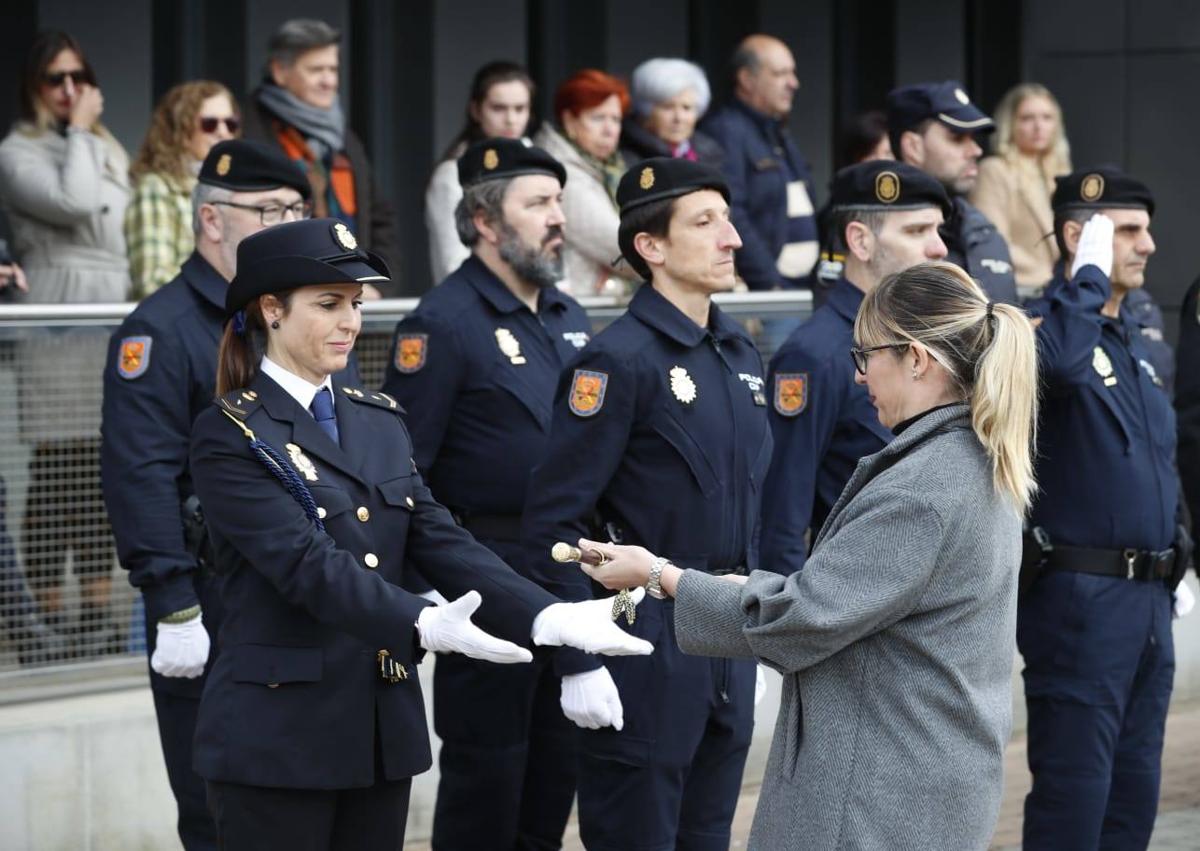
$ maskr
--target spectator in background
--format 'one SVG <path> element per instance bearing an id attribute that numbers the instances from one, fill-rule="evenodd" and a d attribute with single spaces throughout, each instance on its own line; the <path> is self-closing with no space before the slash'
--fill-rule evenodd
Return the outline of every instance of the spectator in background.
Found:
<path id="1" fill-rule="evenodd" d="M 725 150 L 723 170 L 732 192 L 732 218 L 744 244 L 736 255 L 737 272 L 752 291 L 804 287 L 818 258 L 818 239 L 809 166 L 789 136 L 786 125 L 799 86 L 792 53 L 784 43 L 773 37 L 759 34 L 744 38 L 732 57 L 735 99 L 706 120 L 703 127 Z"/>
<path id="2" fill-rule="evenodd" d="M 305 170 L 313 190 L 314 217 L 335 217 L 346 223 L 357 238 L 359 246 L 382 256 L 391 269 L 399 268 L 394 210 L 376 186 L 365 148 L 346 123 L 338 95 L 340 32 L 319 20 L 295 19 L 285 22 L 270 39 L 266 73 L 260 86 L 254 91 L 244 117 L 245 138 L 272 141 Z M 378 298 L 382 293 L 371 284 L 364 285 L 365 298 Z M 396 293 L 397 281 L 388 282 L 389 295 Z"/>
<path id="3" fill-rule="evenodd" d="M 879 160 L 892 160 L 894 156 L 888 136 L 887 119 L 886 114 L 879 110 L 871 110 L 854 115 L 842 128 L 835 154 L 836 158 L 836 170 L 864 162 Z"/>
<path id="4" fill-rule="evenodd" d="M 461 242 L 455 225 L 455 208 L 464 195 L 458 177 L 457 160 L 470 144 L 486 138 L 524 138 L 527 134 L 532 114 L 531 105 L 535 87 L 526 69 L 512 62 L 494 61 L 479 68 L 473 78 L 463 127 L 448 147 L 433 172 L 425 196 L 425 214 L 430 243 L 431 270 L 434 284 L 439 283 L 471 255 L 470 249 Z"/>
<path id="5" fill-rule="evenodd" d="M 127 154 L 100 121 L 104 102 L 93 70 L 75 38 L 58 30 L 38 34 L 28 53 L 21 79 L 20 120 L 0 145 L 0 195 L 13 232 L 15 254 L 27 276 L 29 291 L 19 297 L 22 301 L 44 303 L 119 302 L 128 296 L 130 282 L 122 224 L 129 196 Z M 24 549 L 28 581 L 51 626 L 60 626 L 66 616 L 62 590 L 66 555 L 69 550 L 80 587 L 80 641 L 82 652 L 117 652 L 121 640 L 109 614 L 113 561 L 108 525 L 100 495 L 98 461 L 99 405 L 81 387 L 94 384 L 103 361 L 104 336 L 93 329 L 47 329 L 23 343 L 18 363 L 22 438 L 34 445 L 24 523 Z"/>
<path id="6" fill-rule="evenodd" d="M 993 156 L 980 161 L 978 179 L 969 199 L 996 227 L 1009 244 L 1017 286 L 1040 290 L 1051 278 L 1059 252 L 1052 236 L 1054 229 L 1050 200 L 1055 187 L 1055 178 L 1072 172 L 1070 154 L 1059 104 L 1048 88 L 1036 83 L 1023 83 L 1008 90 L 995 110 L 996 131 L 991 139 Z"/>
<path id="7" fill-rule="evenodd" d="M 696 130 L 697 123 L 707 110 L 711 101 L 711 91 L 704 71 L 694 63 L 674 58 L 654 58 L 641 63 L 633 72 L 631 84 L 632 115 L 624 121 L 622 132 L 622 153 L 628 166 L 643 159 L 660 156 L 681 157 L 720 169 L 723 153 L 721 148 L 712 138 Z"/>
<path id="8" fill-rule="evenodd" d="M 600 294 L 623 294 L 636 275 L 626 263 L 614 268 L 621 255 L 617 240 L 619 218 L 615 198 L 616 187 L 625 169 L 624 160 L 618 149 L 623 116 L 629 112 L 630 98 L 626 86 L 617 78 L 597 69 L 584 69 L 566 80 L 555 93 L 554 117 L 558 124 L 546 121 L 533 141 L 565 165 L 568 178 L 564 187 L 562 205 L 568 224 L 565 230 L 564 267 L 564 289 L 576 297 Z"/>
<path id="9" fill-rule="evenodd" d="M 194 248 L 191 195 L 200 166 L 211 147 L 218 142 L 236 137 L 240 130 L 240 120 L 234 98 L 227 88 L 218 82 L 201 80 L 178 84 L 159 100 L 140 151 L 130 171 L 134 183 L 133 196 L 125 214 L 124 231 L 128 248 L 134 298 L 139 301 L 176 276 Z"/>

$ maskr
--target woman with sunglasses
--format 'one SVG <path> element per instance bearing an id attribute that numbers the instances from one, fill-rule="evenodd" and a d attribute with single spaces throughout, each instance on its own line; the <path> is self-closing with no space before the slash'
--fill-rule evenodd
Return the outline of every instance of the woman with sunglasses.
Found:
<path id="1" fill-rule="evenodd" d="M 43 303 L 118 302 L 126 298 L 131 287 L 122 224 L 129 196 L 128 156 L 100 121 L 104 103 L 95 75 L 77 40 L 64 32 L 48 31 L 34 38 L 20 78 L 20 119 L 0 145 L 0 199 L 13 233 L 12 252 L 25 271 L 29 292 L 11 295 L 18 301 Z M 52 625 L 63 619 L 62 575 L 68 550 L 80 585 L 80 653 L 120 651 L 120 634 L 109 613 L 113 560 L 99 484 L 98 453 L 99 407 L 97 398 L 79 391 L 86 381 L 98 381 L 105 358 L 107 333 L 97 328 L 51 328 L 22 343 L 18 360 L 22 437 L 33 445 L 23 547 L 29 584 Z"/>
<path id="2" fill-rule="evenodd" d="M 758 659 L 783 674 L 783 697 L 749 846 L 780 850 L 813 848 L 984 849 L 989 843 L 1001 803 L 1003 755 L 1011 724 L 1011 688 L 1022 519 L 1035 489 L 1031 457 L 1036 421 L 1036 348 L 1031 324 L 1019 308 L 992 301 L 957 265 L 925 262 L 891 277 L 865 297 L 855 323 L 853 361 L 883 424 L 897 435 L 884 449 L 862 459 L 827 520 L 802 571 L 785 576 L 763 570 L 735 579 L 679 569 L 642 548 L 580 540 L 590 562 L 584 571 L 610 589 L 645 586 L 650 595 L 675 597 L 675 636 L 685 653 Z"/>
<path id="3" fill-rule="evenodd" d="M 140 151 L 131 169 L 133 196 L 125 214 L 124 227 L 135 299 L 142 299 L 176 276 L 194 247 L 191 194 L 202 162 L 215 143 L 240 136 L 240 119 L 234 97 L 224 85 L 207 79 L 182 83 L 169 90 L 159 101 Z"/>

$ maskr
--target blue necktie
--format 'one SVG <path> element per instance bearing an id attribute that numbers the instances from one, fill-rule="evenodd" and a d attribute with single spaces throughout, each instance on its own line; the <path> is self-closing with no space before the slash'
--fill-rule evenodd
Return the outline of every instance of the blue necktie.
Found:
<path id="1" fill-rule="evenodd" d="M 310 409 L 317 423 L 335 444 L 340 445 L 339 437 L 332 395 L 327 387 L 323 387 L 313 398 Z"/>

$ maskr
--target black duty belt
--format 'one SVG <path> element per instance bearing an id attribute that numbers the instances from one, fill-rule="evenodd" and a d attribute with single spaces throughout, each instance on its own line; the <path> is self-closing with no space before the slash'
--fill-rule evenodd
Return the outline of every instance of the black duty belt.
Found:
<path id="1" fill-rule="evenodd" d="M 1052 550 L 1046 554 L 1044 570 L 1070 571 L 1125 578 L 1130 580 L 1147 581 L 1163 580 L 1171 576 L 1176 556 L 1175 550 L 1151 551 L 1128 548 L 1119 550 L 1065 546 L 1055 544 Z"/>
<path id="2" fill-rule="evenodd" d="M 726 569 L 715 569 L 707 571 L 711 575 L 716 576 L 737 575 L 742 576 L 748 573 L 745 565 L 739 565 L 735 567 Z"/>
<path id="3" fill-rule="evenodd" d="M 521 517 L 517 515 L 499 515 L 479 514 L 454 512 L 453 517 L 458 524 L 472 534 L 475 538 L 509 542 L 519 542 L 521 538 Z"/>

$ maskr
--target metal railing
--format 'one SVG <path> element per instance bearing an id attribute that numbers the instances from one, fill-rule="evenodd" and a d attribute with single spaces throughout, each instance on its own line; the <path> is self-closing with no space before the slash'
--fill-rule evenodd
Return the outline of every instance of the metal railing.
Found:
<path id="1" fill-rule="evenodd" d="M 99 434 L 103 370 L 108 339 L 135 304 L 92 304 L 88 305 L 25 305 L 0 307 L 0 397 L 11 401 L 0 409 L 0 704 L 137 686 L 146 683 L 144 619 L 140 597 L 118 565 L 99 485 Z M 716 299 L 726 313 L 747 324 L 767 359 L 790 326 L 811 313 L 812 299 L 808 292 L 728 293 Z M 416 306 L 415 298 L 365 303 L 363 329 L 356 348 L 363 383 L 374 388 L 382 382 L 395 324 Z M 597 330 L 625 311 L 623 300 L 597 296 L 581 300 Z"/>

